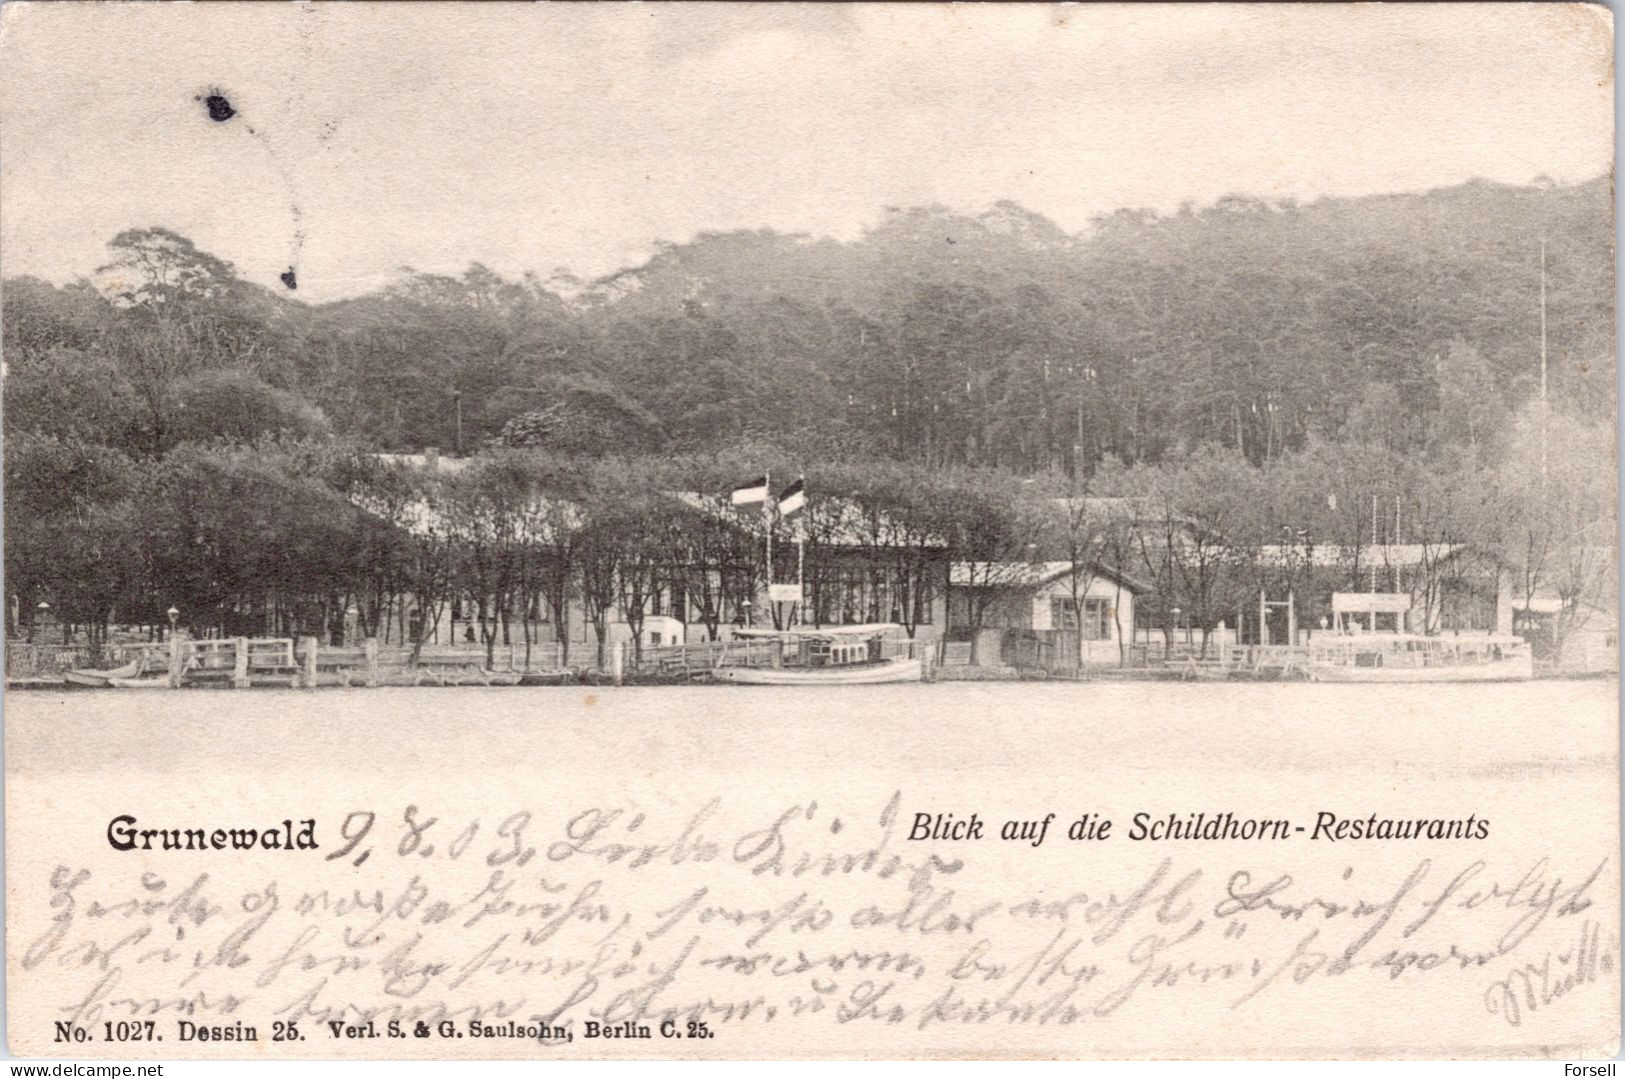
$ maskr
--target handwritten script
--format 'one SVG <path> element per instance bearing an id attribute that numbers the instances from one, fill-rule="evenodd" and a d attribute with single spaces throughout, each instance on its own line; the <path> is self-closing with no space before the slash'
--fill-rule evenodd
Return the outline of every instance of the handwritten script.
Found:
<path id="1" fill-rule="evenodd" d="M 1519 1028 L 1615 981 L 1619 941 L 1597 896 L 1611 859 L 1561 863 L 1540 856 L 1509 864 L 1453 844 L 1413 845 L 1374 872 L 1320 857 L 1312 874 L 1290 872 L 1278 847 L 1166 848 L 1133 864 L 1051 858 L 1041 878 L 1011 871 L 1008 856 L 971 845 L 906 842 L 909 812 L 901 794 L 848 814 L 815 801 L 734 807 L 712 798 L 676 813 L 612 804 L 468 819 L 423 804 L 359 809 L 323 824 L 320 851 L 254 860 L 204 853 L 99 858 L 94 868 L 65 857 L 39 880 L 13 881 L 13 995 L 49 986 L 51 1038 L 60 1039 L 298 1038 L 312 1054 L 358 1039 L 499 1037 L 554 1044 L 590 1038 L 725 1037 L 740 1025 L 842 1028 L 1101 1024 L 1174 1007 L 1220 1008 L 1240 1021 L 1345 982 L 1368 994 L 1393 986 L 1417 1000 L 1469 1001 L 1485 1022 Z"/>

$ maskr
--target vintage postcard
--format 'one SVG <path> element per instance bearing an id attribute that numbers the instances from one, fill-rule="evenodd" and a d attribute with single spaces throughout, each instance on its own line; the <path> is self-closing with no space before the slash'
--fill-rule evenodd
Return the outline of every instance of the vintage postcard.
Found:
<path id="1" fill-rule="evenodd" d="M 1620 832 L 1612 14 L 1601 5 L 11 4 L 0 11 L 0 266 L 3 270 L 6 1040 L 14 1057 L 87 1059 L 892 1058 L 1604 1058 L 1620 1047 Z"/>

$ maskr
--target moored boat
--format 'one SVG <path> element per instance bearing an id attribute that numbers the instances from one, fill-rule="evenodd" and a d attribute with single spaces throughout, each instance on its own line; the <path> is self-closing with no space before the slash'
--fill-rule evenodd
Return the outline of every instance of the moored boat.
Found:
<path id="1" fill-rule="evenodd" d="M 165 689 L 170 688 L 170 680 L 166 673 L 152 676 L 138 677 L 116 677 L 109 679 L 109 684 L 112 688 L 129 689 Z"/>
<path id="2" fill-rule="evenodd" d="M 897 639 L 902 627 L 888 622 L 859 625 L 784 630 L 738 630 L 735 635 L 747 639 L 770 639 L 779 641 L 778 664 L 771 666 L 718 666 L 710 672 L 715 680 L 735 684 L 760 685 L 849 685 L 918 682 L 924 679 L 924 665 L 912 641 Z"/>
<path id="3" fill-rule="evenodd" d="M 1497 634 L 1428 635 L 1398 633 L 1342 636 L 1312 643 L 1305 671 L 1311 681 L 1357 683 L 1430 683 L 1522 681 L 1533 678 L 1533 660 L 1528 644 L 1522 637 Z"/>
<path id="4" fill-rule="evenodd" d="M 138 677 L 143 668 L 143 660 L 139 658 L 118 667 L 102 670 L 84 668 L 67 670 L 63 674 L 63 679 L 67 684 L 93 688 L 109 688 L 115 679 L 126 679 Z"/>
<path id="5" fill-rule="evenodd" d="M 716 680 L 735 684 L 788 686 L 795 685 L 851 685 L 920 682 L 923 677 L 922 660 L 915 658 L 895 658 L 878 662 L 819 668 L 772 668 L 726 667 L 716 669 L 712 673 Z"/>

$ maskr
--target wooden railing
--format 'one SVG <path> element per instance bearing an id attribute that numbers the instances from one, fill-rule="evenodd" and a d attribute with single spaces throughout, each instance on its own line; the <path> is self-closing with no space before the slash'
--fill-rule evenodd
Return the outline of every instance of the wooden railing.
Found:
<path id="1" fill-rule="evenodd" d="M 70 669 L 88 666 L 102 661 L 106 653 L 83 646 L 48 645 L 7 641 L 5 647 L 5 676 L 13 679 L 58 677 Z"/>
<path id="2" fill-rule="evenodd" d="M 664 646 L 647 646 L 637 652 L 627 651 L 626 672 L 645 675 L 693 675 L 724 666 L 767 667 L 780 665 L 782 661 L 781 642 L 774 639 L 737 639 L 733 640 Z"/>
<path id="3" fill-rule="evenodd" d="M 55 680 L 71 669 L 110 670 L 142 658 L 142 676 L 168 678 L 172 684 L 211 683 L 242 687 L 255 684 L 310 686 L 321 684 L 370 685 L 493 681 L 493 675 L 517 682 L 525 673 L 553 673 L 562 669 L 562 646 L 555 643 L 532 645 L 527 659 L 523 645 L 504 645 L 488 650 L 484 645 L 425 645 L 415 653 L 411 647 L 381 647 L 373 640 L 350 646 L 325 645 L 311 638 L 182 638 L 169 642 L 116 645 L 101 649 L 8 642 L 5 650 L 6 678 L 13 680 Z"/>
<path id="4" fill-rule="evenodd" d="M 1284 668 L 1299 665 L 1307 658 L 1308 652 L 1305 647 L 1292 645 L 1233 645 L 1227 651 L 1227 665 L 1231 667 L 1256 670 L 1263 669 Z"/>
<path id="5" fill-rule="evenodd" d="M 881 659 L 918 658 L 926 652 L 928 648 L 926 642 L 911 639 L 886 637 L 881 639 Z"/>
<path id="6" fill-rule="evenodd" d="M 126 664 L 139 657 L 150 657 L 167 655 L 168 643 L 143 642 L 109 643 L 97 649 L 86 645 L 60 645 L 40 644 L 18 641 L 6 641 L 4 646 L 5 676 L 11 679 L 55 678 L 72 669 L 114 667 Z"/>

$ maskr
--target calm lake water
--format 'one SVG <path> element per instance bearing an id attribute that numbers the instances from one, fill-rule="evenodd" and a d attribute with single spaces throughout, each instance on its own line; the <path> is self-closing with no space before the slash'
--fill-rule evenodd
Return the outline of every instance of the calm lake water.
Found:
<path id="1" fill-rule="evenodd" d="M 1480 685 L 1344 686 L 1314 684 L 982 683 L 801 688 L 719 686 L 326 690 L 9 692 L 3 698 L 9 769 L 71 773 L 119 766 L 142 772 L 186 771 L 206 765 L 266 774 L 319 768 L 362 768 L 385 759 L 435 772 L 542 768 L 613 769 L 631 762 L 655 772 L 670 762 L 690 763 L 709 750 L 730 761 L 759 760 L 765 770 L 793 770 L 800 759 L 937 774 L 972 769 L 1160 768 L 1168 764 L 1221 771 L 1378 772 L 1414 779 L 1434 775 L 1501 775 L 1520 778 L 1618 769 L 1618 681 L 1592 680 Z"/>

